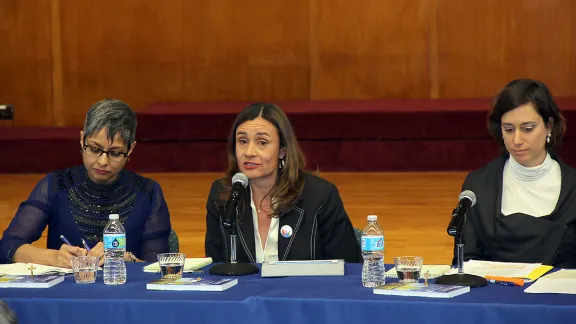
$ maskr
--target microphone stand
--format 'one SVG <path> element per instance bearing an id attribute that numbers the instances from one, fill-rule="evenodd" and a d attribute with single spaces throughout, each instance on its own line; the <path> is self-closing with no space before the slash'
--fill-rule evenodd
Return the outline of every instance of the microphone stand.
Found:
<path id="1" fill-rule="evenodd" d="M 470 286 L 468 287 L 475 288 L 484 286 L 488 283 L 486 279 L 480 276 L 465 274 L 463 271 L 463 259 L 464 242 L 463 233 L 465 226 L 466 218 L 466 214 L 456 229 L 456 233 L 455 235 L 457 244 L 457 251 L 458 273 L 450 275 L 445 275 L 438 277 L 435 281 L 436 284 L 445 285 Z"/>
<path id="2" fill-rule="evenodd" d="M 228 276 L 237 276 L 253 274 L 258 273 L 258 268 L 254 265 L 250 263 L 237 263 L 236 256 L 237 247 L 236 240 L 236 224 L 235 222 L 238 216 L 239 212 L 238 204 L 235 210 L 235 216 L 232 221 L 229 225 L 231 227 L 230 242 L 230 262 L 222 264 L 214 265 L 209 271 L 211 275 Z"/>

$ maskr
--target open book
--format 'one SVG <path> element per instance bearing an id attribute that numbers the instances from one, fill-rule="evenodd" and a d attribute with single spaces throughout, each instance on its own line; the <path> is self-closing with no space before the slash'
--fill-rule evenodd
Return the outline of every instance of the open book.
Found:
<path id="1" fill-rule="evenodd" d="M 183 272 L 192 272 L 199 269 L 211 264 L 212 260 L 211 256 L 206 258 L 186 258 Z M 160 267 L 158 262 L 146 266 L 142 268 L 144 272 L 160 273 Z"/>
<path id="2" fill-rule="evenodd" d="M 29 263 L 12 263 L 10 264 L 4 264 L 0 265 L 0 275 L 4 275 L 23 276 L 30 275 L 31 271 L 30 268 L 33 267 L 33 271 L 34 275 L 60 275 L 69 274 L 73 273 L 72 269 L 68 268 L 63 268 L 52 266 L 44 265 Z"/>
<path id="3" fill-rule="evenodd" d="M 536 280 L 552 269 L 552 266 L 543 265 L 539 263 L 523 263 L 501 262 L 470 260 L 463 264 L 464 273 L 484 277 L 489 276 L 509 278 L 518 278 L 522 279 L 526 282 L 531 282 Z M 452 269 L 450 273 L 457 273 L 457 269 Z"/>

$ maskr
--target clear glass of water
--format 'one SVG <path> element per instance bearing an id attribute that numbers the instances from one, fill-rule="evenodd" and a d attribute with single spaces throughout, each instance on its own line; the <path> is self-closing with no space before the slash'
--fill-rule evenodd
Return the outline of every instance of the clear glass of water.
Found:
<path id="1" fill-rule="evenodd" d="M 423 262 L 423 258 L 418 256 L 402 256 L 394 258 L 394 265 L 398 276 L 399 282 L 418 282 L 421 276 L 421 270 Z"/>
<path id="2" fill-rule="evenodd" d="M 70 259 L 73 272 L 76 283 L 81 284 L 87 284 L 95 282 L 100 258 L 96 256 L 75 256 Z"/>
<path id="3" fill-rule="evenodd" d="M 157 256 L 161 274 L 161 278 L 172 279 L 180 279 L 182 276 L 185 264 L 186 254 L 182 253 L 164 253 Z"/>

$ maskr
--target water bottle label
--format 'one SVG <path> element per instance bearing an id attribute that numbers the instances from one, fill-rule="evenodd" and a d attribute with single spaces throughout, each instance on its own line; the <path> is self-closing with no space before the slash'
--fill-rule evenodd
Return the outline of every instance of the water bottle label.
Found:
<path id="1" fill-rule="evenodd" d="M 104 234 L 103 239 L 104 249 L 125 249 L 126 247 L 126 239 L 125 234 Z"/>
<path id="2" fill-rule="evenodd" d="M 365 251 L 382 251 L 384 248 L 384 237 L 382 236 L 375 236 L 371 237 L 362 237 L 362 250 Z"/>

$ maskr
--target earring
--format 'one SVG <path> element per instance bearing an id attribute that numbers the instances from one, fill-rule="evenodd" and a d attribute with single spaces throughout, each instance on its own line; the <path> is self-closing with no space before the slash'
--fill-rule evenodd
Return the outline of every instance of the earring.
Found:
<path id="1" fill-rule="evenodd" d="M 285 167 L 285 160 L 283 159 L 279 159 L 279 163 L 278 168 L 281 172 Z"/>
<path id="2" fill-rule="evenodd" d="M 551 133 L 549 133 L 546 139 L 546 143 L 549 144 L 550 144 L 551 138 Z"/>

